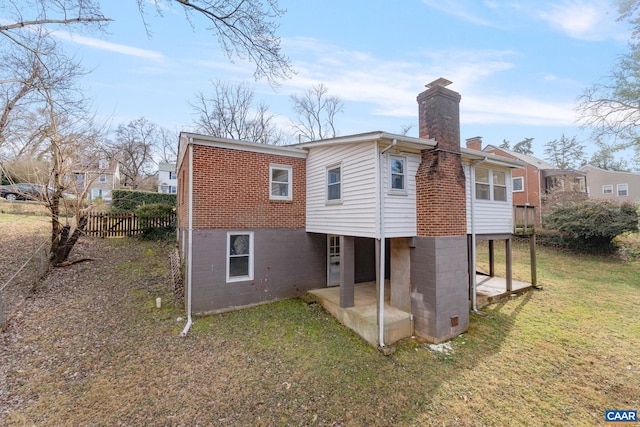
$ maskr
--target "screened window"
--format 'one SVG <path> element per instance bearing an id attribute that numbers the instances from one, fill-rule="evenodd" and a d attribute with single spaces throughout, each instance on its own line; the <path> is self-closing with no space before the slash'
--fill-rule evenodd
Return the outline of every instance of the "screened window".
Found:
<path id="1" fill-rule="evenodd" d="M 490 188 L 490 183 L 489 179 L 490 175 L 488 169 L 480 168 L 475 168 L 475 177 L 476 185 L 475 183 L 476 191 L 476 199 L 481 200 L 490 200 L 491 193 Z"/>
<path id="2" fill-rule="evenodd" d="M 493 186 L 493 200 L 498 201 L 506 201 L 507 199 L 506 177 L 506 173 L 501 171 L 493 171 L 493 178 L 492 182 Z"/>
<path id="3" fill-rule="evenodd" d="M 292 181 L 292 168 L 288 166 L 270 165 L 270 198 L 278 200 L 292 200 L 292 189 L 291 185 Z"/>
<path id="4" fill-rule="evenodd" d="M 335 166 L 327 169 L 327 201 L 336 201 L 341 200 L 341 166 Z"/>
<path id="5" fill-rule="evenodd" d="M 516 192 L 520 192 L 524 191 L 524 184 L 523 182 L 524 178 L 522 177 L 515 177 L 513 178 L 512 179 L 512 183 L 513 191 Z"/>
<path id="6" fill-rule="evenodd" d="M 602 193 L 605 194 L 613 194 L 613 185 L 603 185 L 602 188 Z"/>
<path id="7" fill-rule="evenodd" d="M 617 184 L 617 192 L 618 196 L 628 196 L 628 184 Z"/>
<path id="8" fill-rule="evenodd" d="M 405 158 L 401 157 L 390 157 L 390 170 L 391 186 L 391 190 L 400 191 L 404 191 L 406 188 L 405 181 L 406 183 L 406 170 L 405 172 L 406 163 Z"/>
<path id="9" fill-rule="evenodd" d="M 227 282 L 246 280 L 253 280 L 253 233 L 233 233 L 229 232 L 227 236 Z"/>

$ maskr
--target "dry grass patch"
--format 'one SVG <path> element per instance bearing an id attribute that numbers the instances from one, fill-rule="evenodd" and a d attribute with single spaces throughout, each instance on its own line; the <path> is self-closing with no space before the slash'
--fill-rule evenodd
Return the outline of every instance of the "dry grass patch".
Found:
<path id="1" fill-rule="evenodd" d="M 342 425 L 603 425 L 604 409 L 640 408 L 640 359 L 636 344 L 640 341 L 640 269 L 638 264 L 539 249 L 540 281 L 544 289 L 486 308 L 487 317 L 473 315 L 469 332 L 450 342 L 450 350 L 435 351 L 425 342 L 402 340 L 393 356 L 384 357 L 318 307 L 295 299 L 209 317 L 197 318 L 188 338 L 178 337 L 185 321 L 176 321 L 184 312 L 171 304 L 167 256 L 170 246 L 127 239 L 115 240 L 82 239 L 79 250 L 100 260 L 55 271 L 32 299 L 21 323 L 3 336 L 5 344 L 0 351 L 0 376 L 8 378 L 0 393 L 0 425 Z M 528 259 L 527 247 L 515 244 L 515 258 Z M 163 308 L 155 309 L 154 300 L 163 297 Z M 516 274 L 527 278 L 528 270 L 518 267 Z"/>

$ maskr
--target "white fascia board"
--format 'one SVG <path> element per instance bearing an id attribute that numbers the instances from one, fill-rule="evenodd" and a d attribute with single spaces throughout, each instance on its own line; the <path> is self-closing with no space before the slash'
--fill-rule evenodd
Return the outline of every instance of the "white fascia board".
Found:
<path id="1" fill-rule="evenodd" d="M 388 141 L 390 145 L 394 139 L 397 140 L 397 144 L 401 146 L 405 146 L 418 149 L 427 149 L 435 147 L 436 143 L 433 139 L 426 139 L 394 134 L 380 131 L 365 133 L 345 136 L 290 145 L 287 147 L 297 147 L 306 149 L 310 148 L 321 147 L 345 144 L 350 144 L 371 141 Z"/>
<path id="2" fill-rule="evenodd" d="M 287 146 L 278 146 L 244 141 L 224 138 L 219 138 L 183 132 L 180 137 L 191 138 L 191 144 L 222 148 L 276 155 L 300 158 L 307 158 L 307 152 L 299 148 L 294 148 Z"/>
<path id="3" fill-rule="evenodd" d="M 485 163 L 512 168 L 523 169 L 525 165 L 522 161 L 499 156 L 492 154 L 464 148 L 461 148 L 461 153 L 463 161 L 470 161 L 481 160 Z"/>

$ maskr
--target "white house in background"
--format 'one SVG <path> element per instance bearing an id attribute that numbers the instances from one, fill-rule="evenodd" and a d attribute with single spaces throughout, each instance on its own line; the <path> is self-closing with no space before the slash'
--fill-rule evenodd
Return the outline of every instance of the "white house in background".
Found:
<path id="1" fill-rule="evenodd" d="M 587 175 L 588 183 L 588 193 L 590 198 L 598 198 L 603 199 L 616 200 L 621 202 L 626 201 L 636 202 L 640 201 L 640 174 L 636 173 L 612 171 L 606 170 L 590 165 L 586 165 L 579 169 Z"/>
<path id="2" fill-rule="evenodd" d="M 176 164 L 172 163 L 168 163 L 160 162 L 158 169 L 158 193 L 164 193 L 177 194 L 177 185 Z"/>
<path id="3" fill-rule="evenodd" d="M 112 199 L 112 191 L 121 187 L 121 179 L 119 163 L 117 160 L 97 159 L 85 159 L 79 160 L 76 166 L 73 175 L 75 182 L 75 189 L 78 194 L 86 193 L 86 199 L 91 201 L 101 200 L 105 202 L 110 203 Z"/>

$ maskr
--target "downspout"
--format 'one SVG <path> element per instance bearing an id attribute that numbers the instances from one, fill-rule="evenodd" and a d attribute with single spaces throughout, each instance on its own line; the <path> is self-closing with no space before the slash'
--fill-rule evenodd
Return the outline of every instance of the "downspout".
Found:
<path id="1" fill-rule="evenodd" d="M 386 238 L 385 240 L 384 211 L 384 163 L 385 153 L 397 144 L 397 139 L 394 138 L 391 144 L 380 152 L 379 167 L 379 194 L 380 198 L 379 227 L 379 270 L 378 309 L 378 341 L 380 347 L 385 347 L 384 338 L 384 301 L 385 295 L 384 291 L 385 285 L 385 261 L 386 257 L 385 250 Z"/>
<path id="2" fill-rule="evenodd" d="M 192 325 L 192 266 L 193 262 L 192 258 L 193 252 L 192 248 L 193 244 L 192 238 L 193 236 L 193 139 L 189 137 L 189 170 L 188 187 L 189 191 L 188 196 L 188 229 L 187 268 L 187 322 L 183 330 L 180 335 L 183 337 L 187 335 Z"/>
<path id="3" fill-rule="evenodd" d="M 475 274 L 477 258 L 476 255 L 476 242 L 475 219 L 475 200 L 476 196 L 475 179 L 475 166 L 487 160 L 486 155 L 484 159 L 470 163 L 471 181 L 471 192 L 470 190 L 471 198 L 470 204 L 471 234 L 471 246 L 472 259 L 471 261 L 473 269 L 473 273 L 471 278 L 472 288 L 471 292 L 472 300 L 472 312 L 478 314 L 484 314 L 477 309 L 477 297 L 476 293 L 477 285 L 476 274 Z"/>

